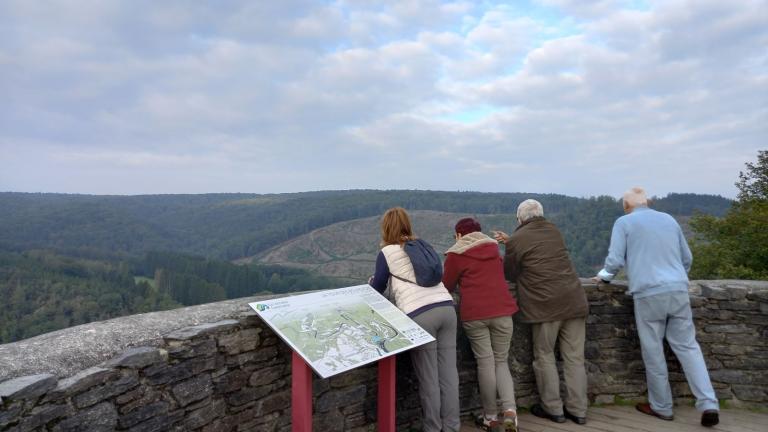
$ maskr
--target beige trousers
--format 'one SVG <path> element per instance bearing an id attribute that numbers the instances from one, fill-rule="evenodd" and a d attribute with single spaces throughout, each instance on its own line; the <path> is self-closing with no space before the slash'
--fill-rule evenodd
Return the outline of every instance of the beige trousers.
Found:
<path id="1" fill-rule="evenodd" d="M 585 418 L 588 406 L 587 387 L 587 380 L 584 362 L 585 324 L 585 317 L 567 320 L 532 324 L 533 345 L 534 355 L 533 367 L 542 406 L 550 415 L 563 415 L 563 403 L 560 396 L 560 390 L 559 377 L 554 352 L 555 345 L 558 340 L 563 363 L 564 377 L 566 390 L 565 401 L 565 407 L 571 414 Z"/>
<path id="2" fill-rule="evenodd" d="M 513 320 L 511 316 L 504 316 L 481 320 L 475 320 L 463 322 L 463 327 L 471 345 L 477 364 L 479 389 L 484 412 L 488 416 L 497 416 L 497 391 L 501 402 L 503 410 L 516 410 L 513 380 L 509 369 L 508 358 L 513 330 Z"/>

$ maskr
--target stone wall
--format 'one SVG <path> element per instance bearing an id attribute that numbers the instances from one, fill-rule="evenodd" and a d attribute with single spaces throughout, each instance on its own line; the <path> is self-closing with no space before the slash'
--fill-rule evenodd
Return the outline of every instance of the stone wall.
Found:
<path id="1" fill-rule="evenodd" d="M 38 431 L 117 430 L 148 431 L 281 431 L 290 429 L 290 350 L 247 308 L 248 298 L 176 310 L 128 317 L 71 328 L 0 347 L 0 430 Z M 719 397 L 734 404 L 768 406 L 768 282 L 699 281 L 691 283 L 691 297 L 698 334 Z M 632 301 L 621 284 L 595 286 L 585 283 L 591 308 L 587 326 L 586 351 L 590 399 L 598 404 L 643 397 L 645 380 L 632 313 Z M 326 380 L 314 379 L 314 425 L 317 430 L 375 430 L 376 368 L 373 364 Z M 538 399 L 531 366 L 530 327 L 517 322 L 509 364 L 513 371 L 519 406 L 527 406 Z M 416 384 L 407 355 L 400 355 L 397 362 L 398 420 L 399 429 L 418 428 L 420 413 Z M 465 336 L 459 335 L 459 358 L 462 410 L 466 414 L 480 409 L 474 361 Z M 691 396 L 678 363 L 670 353 L 669 369 L 675 395 L 684 398 Z"/>

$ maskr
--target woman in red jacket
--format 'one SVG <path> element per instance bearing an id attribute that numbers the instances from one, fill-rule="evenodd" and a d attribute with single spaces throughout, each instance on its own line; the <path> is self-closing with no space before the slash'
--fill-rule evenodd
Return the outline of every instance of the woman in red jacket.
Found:
<path id="1" fill-rule="evenodd" d="M 496 241 L 481 232 L 481 225 L 474 218 L 463 218 L 455 225 L 456 243 L 446 253 L 443 283 L 450 292 L 458 286 L 460 297 L 460 317 L 477 362 L 479 387 L 484 413 L 477 418 L 477 424 L 488 430 L 502 423 L 507 431 L 517 431 L 516 405 L 513 380 L 507 363 L 513 331 L 513 315 L 518 309 L 516 302 L 510 293 L 503 271 L 503 261 Z M 499 421 L 497 407 L 497 391 L 501 400 L 503 412 Z"/>

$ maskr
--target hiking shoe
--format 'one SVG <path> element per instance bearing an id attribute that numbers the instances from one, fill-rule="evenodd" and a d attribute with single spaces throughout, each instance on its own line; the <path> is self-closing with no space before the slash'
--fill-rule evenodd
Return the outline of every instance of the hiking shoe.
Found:
<path id="1" fill-rule="evenodd" d="M 516 411 L 512 410 L 505 410 L 502 416 L 502 424 L 503 422 L 505 432 L 519 432 L 518 425 L 518 419 L 516 413 Z"/>
<path id="2" fill-rule="evenodd" d="M 706 410 L 702 413 L 701 420 L 701 424 L 706 427 L 711 427 L 717 425 L 719 422 L 719 412 L 716 410 Z"/>
<path id="3" fill-rule="evenodd" d="M 530 409 L 530 413 L 536 416 L 541 418 L 545 418 L 557 423 L 563 423 L 567 421 L 564 415 L 556 415 L 550 414 L 539 404 L 534 404 Z"/>
<path id="4" fill-rule="evenodd" d="M 488 419 L 483 413 L 475 418 L 475 423 L 478 427 L 487 432 L 499 432 L 501 424 L 497 419 Z"/>
<path id="5" fill-rule="evenodd" d="M 649 403 L 639 403 L 635 406 L 638 411 L 648 415 L 654 416 L 663 420 L 670 421 L 674 419 L 674 415 L 667 415 L 661 414 L 657 412 L 652 409 Z"/>

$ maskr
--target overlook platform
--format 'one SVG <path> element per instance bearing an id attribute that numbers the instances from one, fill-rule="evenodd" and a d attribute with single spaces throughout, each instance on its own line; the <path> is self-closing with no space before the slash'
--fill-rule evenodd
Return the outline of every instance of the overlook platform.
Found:
<path id="1" fill-rule="evenodd" d="M 521 432 L 584 432 L 588 431 L 607 432 L 630 432 L 707 431 L 748 432 L 764 432 L 768 427 L 768 413 L 763 413 L 738 409 L 725 409 L 720 411 L 720 422 L 717 426 L 710 428 L 700 426 L 700 414 L 692 407 L 675 407 L 675 419 L 671 422 L 660 420 L 638 412 L 633 406 L 614 406 L 590 407 L 588 414 L 588 423 L 582 427 L 570 421 L 560 424 L 536 417 L 529 413 L 522 413 L 519 418 L 519 424 Z M 469 422 L 465 422 L 462 426 L 462 431 L 469 432 L 482 431 Z"/>

